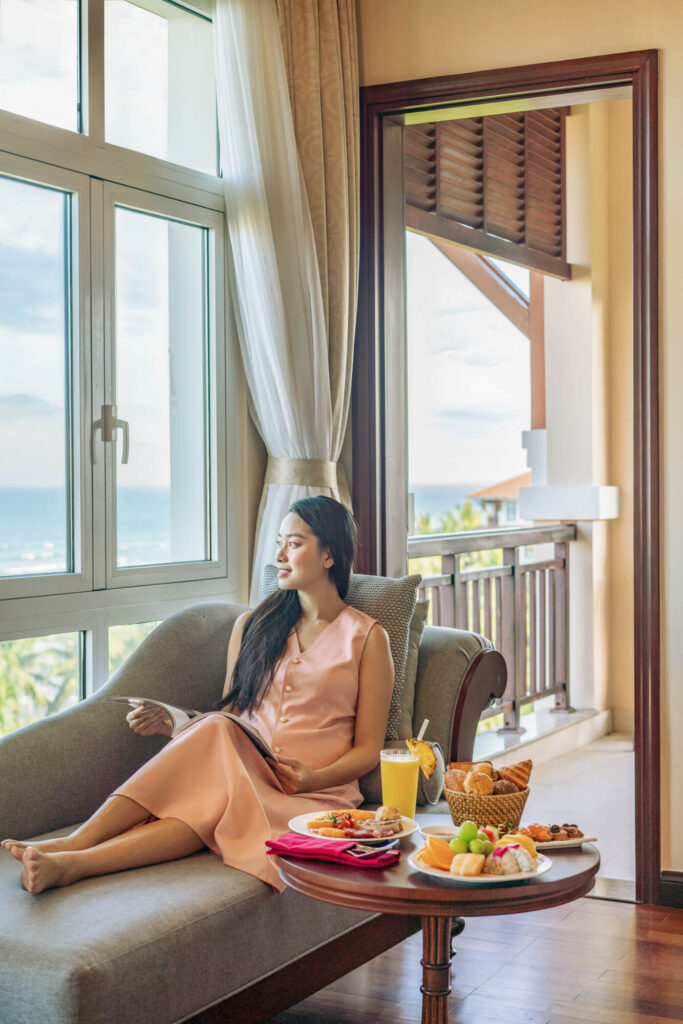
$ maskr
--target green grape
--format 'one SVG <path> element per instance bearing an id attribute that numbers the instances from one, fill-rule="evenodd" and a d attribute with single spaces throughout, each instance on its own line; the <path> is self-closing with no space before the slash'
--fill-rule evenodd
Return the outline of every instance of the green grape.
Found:
<path id="1" fill-rule="evenodd" d="M 468 843 L 475 839 L 478 833 L 478 827 L 476 823 L 472 821 L 465 821 L 461 826 L 458 834 L 458 838 Z"/>
<path id="2" fill-rule="evenodd" d="M 461 853 L 465 853 L 469 852 L 469 847 L 468 843 L 464 840 L 456 837 L 456 838 L 451 839 L 449 844 L 451 851 L 455 854 Z"/>

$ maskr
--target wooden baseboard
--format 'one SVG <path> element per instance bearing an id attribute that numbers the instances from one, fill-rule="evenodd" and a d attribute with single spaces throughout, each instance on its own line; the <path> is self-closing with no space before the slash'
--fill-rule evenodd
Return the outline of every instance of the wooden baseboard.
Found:
<path id="1" fill-rule="evenodd" d="M 659 899 L 658 904 L 662 906 L 667 906 L 677 908 L 683 908 L 683 872 L 677 871 L 663 871 L 661 878 Z"/>
<path id="2" fill-rule="evenodd" d="M 186 1024 L 264 1024 L 274 1016 L 304 999 L 412 935 L 421 928 L 420 917 L 393 915 L 379 915 L 331 941 L 222 1001 L 187 1019 Z"/>

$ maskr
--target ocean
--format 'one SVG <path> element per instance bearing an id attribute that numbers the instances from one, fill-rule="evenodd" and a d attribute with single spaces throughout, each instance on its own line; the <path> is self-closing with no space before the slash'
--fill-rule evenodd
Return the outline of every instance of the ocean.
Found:
<path id="1" fill-rule="evenodd" d="M 34 487 L 30 488 L 0 488 L 0 576 L 20 576 L 41 573 L 65 572 L 66 568 L 66 495 L 63 487 Z M 118 551 L 119 565 L 139 565 L 163 563 L 168 560 L 170 549 L 170 493 L 167 488 L 121 488 L 118 493 Z"/>
<path id="2" fill-rule="evenodd" d="M 66 571 L 66 496 L 63 488 L 55 487 L 33 488 L 0 488 L 0 576 L 13 577 L 41 573 L 56 573 Z M 143 565 L 168 562 L 171 545 L 170 494 L 168 488 L 120 488 L 118 495 L 118 549 L 119 565 Z M 437 485 L 413 487 L 416 515 L 424 513 L 437 518 L 462 506 L 467 499 L 467 494 L 480 488 L 483 484 L 445 486 Z"/>

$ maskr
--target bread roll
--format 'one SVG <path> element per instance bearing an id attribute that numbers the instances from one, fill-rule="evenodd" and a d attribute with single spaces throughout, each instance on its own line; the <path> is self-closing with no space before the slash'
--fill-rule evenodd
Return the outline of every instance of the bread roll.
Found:
<path id="1" fill-rule="evenodd" d="M 393 821 L 401 818 L 401 813 L 398 807 L 392 806 L 380 806 L 375 813 L 375 819 L 378 821 Z"/>
<path id="2" fill-rule="evenodd" d="M 458 792 L 465 792 L 464 787 L 464 780 L 466 776 L 465 772 L 459 769 L 451 768 L 445 773 L 444 782 L 446 788 Z"/>
<path id="3" fill-rule="evenodd" d="M 489 795 L 493 793 L 494 783 L 490 776 L 481 772 L 476 772 L 472 771 L 465 776 L 464 783 L 464 792 L 470 794 Z"/>
<path id="4" fill-rule="evenodd" d="M 501 795 L 513 793 L 518 791 L 517 787 L 511 782 L 505 779 L 499 779 L 494 784 L 493 791 L 494 795 Z"/>
<path id="5" fill-rule="evenodd" d="M 491 763 L 487 762 L 480 762 L 473 765 L 471 770 L 474 772 L 481 772 L 488 775 L 489 777 L 494 778 L 494 770 Z"/>
<path id="6" fill-rule="evenodd" d="M 475 769 L 476 764 L 477 769 L 482 765 L 487 765 L 492 769 L 492 764 L 490 761 L 476 762 L 466 761 L 468 762 L 449 762 L 447 766 L 450 769 L 456 769 L 464 771 L 466 773 Z"/>

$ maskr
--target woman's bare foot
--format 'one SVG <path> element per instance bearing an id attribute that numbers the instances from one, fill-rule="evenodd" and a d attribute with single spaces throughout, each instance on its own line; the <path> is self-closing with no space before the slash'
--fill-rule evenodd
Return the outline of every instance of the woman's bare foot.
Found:
<path id="1" fill-rule="evenodd" d="M 49 888 L 69 885 L 76 880 L 68 853 L 43 853 L 29 845 L 23 853 L 23 870 L 21 876 L 21 883 L 28 893 L 36 895 Z"/>
<path id="2" fill-rule="evenodd" d="M 66 852 L 80 850 L 87 848 L 78 838 L 75 833 L 61 838 L 39 841 L 19 841 L 12 839 L 6 839 L 0 842 L 0 846 L 9 851 L 16 859 L 21 860 L 26 849 L 30 846 L 42 853 Z"/>

